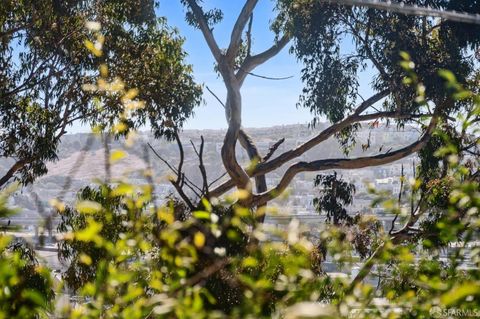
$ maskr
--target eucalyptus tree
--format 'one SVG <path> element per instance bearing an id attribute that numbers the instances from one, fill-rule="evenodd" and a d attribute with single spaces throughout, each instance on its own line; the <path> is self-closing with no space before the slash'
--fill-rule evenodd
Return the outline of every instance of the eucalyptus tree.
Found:
<path id="1" fill-rule="evenodd" d="M 199 103 L 201 90 L 194 81 L 191 68 L 185 61 L 186 54 L 182 48 L 183 40 L 174 29 L 169 27 L 165 19 L 157 17 L 155 12 L 157 4 L 154 0 L 116 1 L 59 1 L 55 0 L 21 1 L 3 0 L 0 9 L 0 157 L 15 159 L 11 166 L 0 178 L 0 187 L 15 179 L 25 184 L 46 173 L 46 162 L 57 160 L 57 147 L 61 138 L 74 122 L 104 127 L 113 124 L 123 109 L 116 96 L 98 96 L 97 92 L 83 91 L 84 85 L 91 83 L 97 76 L 99 65 L 107 65 L 110 69 L 102 68 L 105 77 L 111 80 L 119 77 L 125 87 L 138 89 L 138 98 L 145 102 L 144 107 L 136 110 L 130 120 L 123 123 L 129 128 L 136 128 L 149 122 L 155 137 L 172 138 L 174 129 L 181 127 L 185 119 L 191 116 L 194 107 Z M 104 55 L 98 49 L 97 56 L 89 54 L 85 44 L 92 35 L 85 25 L 97 30 L 100 26 Z"/>
<path id="2" fill-rule="evenodd" d="M 474 58 L 480 39 L 479 27 L 438 17 L 406 15 L 401 12 L 364 7 L 341 5 L 328 1 L 302 0 L 278 0 L 275 5 L 276 16 L 272 22 L 271 28 L 275 34 L 275 40 L 267 50 L 256 52 L 253 42 L 255 32 L 251 23 L 258 0 L 246 0 L 233 26 L 229 43 L 223 48 L 217 41 L 213 26 L 223 17 L 219 8 L 206 8 L 204 1 L 182 0 L 187 10 L 187 21 L 201 32 L 217 64 L 217 68 L 225 84 L 227 96 L 224 102 L 228 126 L 221 152 L 221 157 L 229 179 L 208 192 L 208 197 L 218 197 L 233 188 L 249 190 L 249 194 L 242 204 L 248 207 L 261 207 L 281 194 L 298 173 L 329 170 L 355 169 L 389 163 L 417 152 L 427 146 L 434 130 L 455 127 L 453 114 L 472 111 L 473 105 L 469 99 L 460 101 L 451 98 L 451 90 L 438 75 L 440 69 L 454 70 L 459 84 L 474 90 L 478 72 L 478 64 Z M 259 66 L 273 59 L 281 50 L 289 50 L 302 64 L 302 79 L 304 87 L 297 106 L 310 109 L 313 126 L 325 118 L 332 124 L 312 138 L 285 152 L 274 155 L 282 139 L 264 156 L 259 153 L 255 144 L 242 127 L 242 109 L 249 106 L 242 104 L 242 86 L 246 78 Z M 328 158 L 306 161 L 291 162 L 331 137 L 337 137 L 346 150 L 355 141 L 358 128 L 366 123 L 379 123 L 379 121 L 394 122 L 400 126 L 416 123 L 423 132 L 417 141 L 399 148 L 387 151 L 379 150 L 376 155 L 353 158 Z M 479 1 L 455 1 L 432 0 L 428 1 L 404 1 L 406 5 L 428 6 L 435 12 L 454 10 L 476 13 L 479 9 Z M 370 82 L 371 96 L 363 97 L 359 94 L 359 74 L 368 68 L 372 68 Z M 246 149 L 253 164 L 243 168 L 237 160 L 235 148 L 237 141 Z M 287 166 L 278 184 L 270 189 L 266 188 L 265 175 Z M 352 47 L 345 51 L 345 41 L 352 42 Z M 255 179 L 255 190 L 251 190 L 252 179 Z"/>

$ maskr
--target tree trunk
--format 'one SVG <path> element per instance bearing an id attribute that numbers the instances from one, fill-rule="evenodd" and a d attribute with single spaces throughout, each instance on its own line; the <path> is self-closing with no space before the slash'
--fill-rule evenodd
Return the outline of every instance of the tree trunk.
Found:
<path id="1" fill-rule="evenodd" d="M 243 148 L 246 150 L 250 160 L 258 165 L 262 161 L 262 157 L 253 141 L 243 129 L 239 133 L 239 141 Z M 255 183 L 256 193 L 259 194 L 263 193 L 267 191 L 267 187 L 265 174 L 261 175 L 255 176 Z M 265 211 L 267 204 L 265 203 L 256 207 L 257 211 L 261 213 L 261 215 L 257 216 L 257 222 L 263 223 L 265 216 Z"/>

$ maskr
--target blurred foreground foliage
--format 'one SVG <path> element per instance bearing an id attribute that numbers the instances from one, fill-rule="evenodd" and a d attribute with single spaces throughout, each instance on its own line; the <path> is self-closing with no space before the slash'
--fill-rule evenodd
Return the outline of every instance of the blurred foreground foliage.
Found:
<path id="1" fill-rule="evenodd" d="M 480 264 L 479 225 L 480 194 L 478 178 L 478 158 L 462 158 L 457 146 L 442 130 L 434 137 L 441 141 L 434 154 L 437 161 L 443 160 L 442 174 L 420 175 L 409 183 L 412 190 L 422 194 L 417 213 L 406 213 L 396 198 L 370 190 L 379 197 L 374 203 L 397 215 L 408 231 L 382 229 L 373 216 L 360 216 L 353 219 L 351 225 L 333 224 L 314 230 L 305 228 L 294 218 L 286 228 L 259 222 L 251 210 L 243 208 L 240 204 L 246 192 L 238 191 L 212 203 L 204 200 L 193 212 L 174 199 L 157 208 L 152 184 L 134 185 L 125 180 L 100 182 L 79 192 L 77 202 L 71 206 L 55 201 L 51 201 L 61 218 L 58 230 L 64 235 L 59 245 L 59 256 L 68 268 L 59 278 L 40 265 L 29 247 L 15 242 L 5 234 L 0 234 L 0 318 L 24 318 L 47 317 L 70 318 L 380 318 L 429 318 L 433 316 L 447 316 L 451 309 L 468 317 L 480 313 Z M 461 119 L 462 130 L 470 136 L 479 136 L 476 120 L 480 114 L 480 97 L 458 85 L 452 73 L 443 70 L 442 74 L 455 99 L 471 100 L 476 107 Z M 117 91 L 125 108 L 121 120 L 128 120 L 132 100 L 127 98 L 130 92 L 122 87 Z M 12 213 L 7 207 L 8 193 L 0 196 L 0 218 Z M 325 266 L 327 258 L 348 274 L 328 272 Z M 333 204 L 332 215 L 343 210 L 324 195 L 327 203 Z M 114 151 L 109 159 L 113 162 L 126 155 Z M 110 85 L 96 86 L 95 90 L 114 90 Z M 319 179 L 318 183 L 331 183 L 328 179 Z M 151 173 L 148 169 L 143 172 L 148 179 Z M 442 251 L 449 252 L 443 258 Z"/>
<path id="2" fill-rule="evenodd" d="M 447 178 L 428 183 L 429 207 L 435 212 L 422 219 L 421 227 L 430 229 L 429 235 L 418 240 L 394 242 L 386 230 L 376 232 L 377 239 L 365 261 L 356 256 L 355 242 L 345 227 L 330 225 L 318 231 L 317 241 L 294 219 L 285 230 L 270 224 L 258 224 L 251 211 L 235 204 L 244 194 L 240 191 L 213 205 L 204 201 L 197 211 L 191 212 L 174 200 L 164 207 L 155 207 L 150 185 L 134 185 L 122 182 L 85 188 L 79 194 L 75 206 L 57 205 L 61 219 L 59 230 L 65 234 L 60 246 L 60 257 L 69 265 L 61 280 L 57 279 L 38 263 L 28 248 L 11 243 L 10 237 L 1 234 L 0 281 L 0 318 L 48 317 L 73 318 L 220 318 L 228 317 L 324 318 L 352 317 L 365 318 L 429 318 L 434 311 L 445 313 L 452 309 L 473 315 L 480 310 L 480 250 L 478 239 L 480 196 L 478 179 L 472 178 L 472 168 L 459 161 L 454 146 L 447 142 L 436 154 L 449 157 Z M 358 274 L 344 275 L 328 273 L 322 269 L 326 256 L 331 256 L 335 263 L 348 269 L 360 268 Z M 378 202 L 393 212 L 397 209 L 388 198 L 379 196 Z M 380 278 L 377 287 L 364 279 L 367 275 Z M 10 213 L 2 196 L 1 211 L 3 215 Z M 369 224 L 365 219 L 354 224 L 361 229 Z M 441 249 L 451 248 L 446 258 L 440 258 Z M 75 298 L 65 298 L 65 285 L 68 290 Z M 478 134 L 476 126 L 470 126 L 471 132 Z M 421 188 L 421 180 L 410 182 Z M 479 97 L 468 95 L 477 102 L 477 114 Z"/>

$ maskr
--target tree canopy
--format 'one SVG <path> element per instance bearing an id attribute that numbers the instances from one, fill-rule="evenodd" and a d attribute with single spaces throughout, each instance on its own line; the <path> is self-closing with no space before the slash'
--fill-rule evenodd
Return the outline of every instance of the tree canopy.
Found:
<path id="1" fill-rule="evenodd" d="M 143 88 L 138 93 L 144 104 L 134 110 L 134 116 L 124 120 L 124 128 L 121 133 L 126 133 L 126 128 L 137 128 L 148 123 L 156 137 L 172 138 L 175 127 L 180 128 L 185 120 L 192 115 L 194 107 L 200 103 L 201 88 L 194 81 L 191 68 L 185 61 L 186 54 L 182 48 L 183 40 L 174 29 L 168 26 L 165 18 L 157 17 L 154 10 L 156 5 L 154 1 L 149 0 L 127 1 L 5 1 L 0 9 L 0 36 L 1 40 L 0 59 L 0 116 L 2 128 L 0 134 L 0 156 L 16 160 L 0 180 L 0 186 L 15 178 L 25 184 L 46 173 L 46 163 L 57 159 L 56 149 L 61 138 L 72 124 L 79 122 L 92 126 L 109 127 L 116 123 L 124 110 L 115 97 L 108 94 L 99 96 L 86 89 L 95 78 L 101 64 L 105 79 L 122 79 L 115 83 L 131 88 Z M 96 47 L 88 40 L 99 27 L 102 32 Z M 89 55 L 88 46 L 96 51 L 96 55 Z M 106 54 L 102 55 L 99 47 L 104 45 Z M 131 98 L 135 99 L 136 91 L 131 91 Z"/>

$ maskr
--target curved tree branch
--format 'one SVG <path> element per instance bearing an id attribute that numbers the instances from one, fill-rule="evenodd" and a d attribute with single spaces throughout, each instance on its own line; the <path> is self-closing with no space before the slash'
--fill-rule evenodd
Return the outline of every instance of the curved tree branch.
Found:
<path id="1" fill-rule="evenodd" d="M 366 0 L 319 0 L 323 2 L 334 2 L 341 5 L 356 6 L 362 6 L 381 10 L 385 10 L 399 13 L 409 15 L 433 17 L 439 17 L 447 20 L 465 23 L 480 24 L 480 15 L 476 14 L 437 9 L 436 8 L 414 5 L 406 4 L 402 2 L 400 3 L 393 3 L 389 1 L 383 2 L 384 1 Z"/>
<path id="2" fill-rule="evenodd" d="M 259 0 L 247 0 L 240 13 L 236 21 L 232 31 L 231 37 L 230 44 L 227 50 L 226 57 L 231 63 L 235 58 L 238 52 L 239 48 L 241 44 L 242 36 L 243 31 L 255 7 Z"/>
<path id="3" fill-rule="evenodd" d="M 281 166 L 287 162 L 296 158 L 302 155 L 306 152 L 322 142 L 326 141 L 330 137 L 351 125 L 357 122 L 370 120 L 383 117 L 387 117 L 387 115 L 395 115 L 392 113 L 377 113 L 361 116 L 360 114 L 373 105 L 388 95 L 390 91 L 386 90 L 374 95 L 360 104 L 352 115 L 339 122 L 332 125 L 311 139 L 295 148 L 283 153 L 270 161 L 261 164 L 256 168 L 261 171 L 264 170 L 271 171 Z"/>
<path id="4" fill-rule="evenodd" d="M 348 119 L 348 124 L 341 122 L 332 125 L 313 138 L 295 149 L 286 152 L 273 160 L 259 164 L 253 170 L 249 171 L 250 176 L 253 177 L 270 172 L 282 166 L 290 160 L 300 156 L 313 147 L 326 140 L 342 129 L 354 123 L 373 120 L 381 118 L 394 118 L 398 119 L 400 118 L 423 117 L 430 117 L 434 116 L 429 114 L 407 115 L 403 115 L 396 112 L 379 112 L 375 113 L 355 116 L 355 120 L 351 122 Z M 212 197 L 219 197 L 236 185 L 232 180 L 228 180 L 218 186 L 210 192 Z M 309 143 L 307 148 L 303 147 L 303 145 Z M 313 143 L 314 140 L 317 143 Z"/>
<path id="5" fill-rule="evenodd" d="M 244 61 L 240 68 L 237 72 L 236 76 L 240 84 L 242 84 L 248 74 L 252 71 L 258 66 L 264 63 L 276 55 L 290 42 L 291 38 L 289 35 L 285 34 L 280 40 L 271 47 L 265 51 L 256 55 L 252 56 L 248 56 Z"/>
<path id="6" fill-rule="evenodd" d="M 276 187 L 265 193 L 254 196 L 252 200 L 252 205 L 260 205 L 269 201 L 279 196 L 288 186 L 292 180 L 298 173 L 308 171 L 318 171 L 332 169 L 357 169 L 372 166 L 384 165 L 408 156 L 420 150 L 428 141 L 436 125 L 437 121 L 436 117 L 433 117 L 427 129 L 421 139 L 405 147 L 392 152 L 382 154 L 374 156 L 354 158 L 355 159 L 327 159 L 308 162 L 298 162 L 289 167 Z"/>
<path id="7" fill-rule="evenodd" d="M 25 166 L 29 162 L 26 160 L 17 160 L 19 161 L 15 162 L 5 174 L 4 176 L 0 178 L 0 188 L 4 186 L 14 175 L 14 174 Z"/>
<path id="8" fill-rule="evenodd" d="M 195 0 L 186 0 L 192 11 L 198 24 L 200 29 L 203 34 L 206 41 L 217 63 L 220 63 L 222 59 L 222 54 L 214 37 L 209 27 L 204 13 L 202 9 Z"/>

